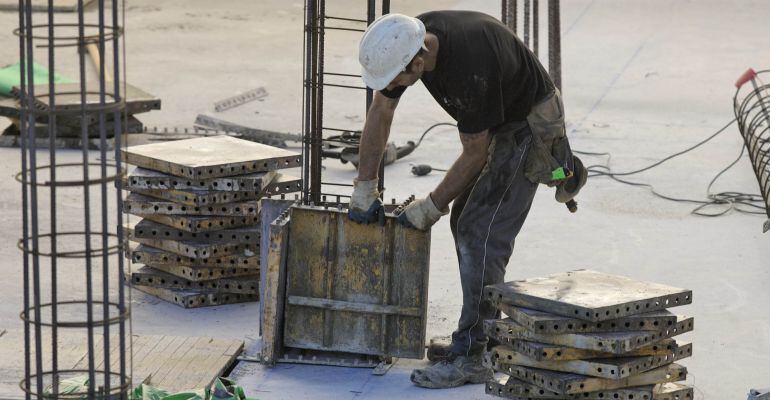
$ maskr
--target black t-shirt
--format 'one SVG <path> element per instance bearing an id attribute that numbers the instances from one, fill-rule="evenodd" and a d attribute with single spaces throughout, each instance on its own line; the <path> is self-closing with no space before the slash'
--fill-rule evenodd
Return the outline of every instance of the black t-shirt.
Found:
<path id="1" fill-rule="evenodd" d="M 438 55 L 435 70 L 424 72 L 421 80 L 436 101 L 457 121 L 461 133 L 476 133 L 509 122 L 525 120 L 534 104 L 553 90 L 553 83 L 545 70 L 533 53 L 517 38 L 513 32 L 498 20 L 486 14 L 469 11 L 433 11 L 416 16 L 425 24 L 427 31 L 437 36 L 439 43 Z M 386 90 L 381 91 L 386 97 L 398 98 L 407 87 L 399 87 L 390 91 Z"/>

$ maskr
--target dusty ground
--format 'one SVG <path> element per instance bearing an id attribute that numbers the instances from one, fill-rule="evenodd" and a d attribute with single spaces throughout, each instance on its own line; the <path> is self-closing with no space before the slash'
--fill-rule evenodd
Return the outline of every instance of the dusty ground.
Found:
<path id="1" fill-rule="evenodd" d="M 564 97 L 572 146 L 583 151 L 611 151 L 613 167 L 620 172 L 642 167 L 705 138 L 732 119 L 733 82 L 747 67 L 768 68 L 767 23 L 770 3 L 760 1 L 598 0 L 563 1 Z M 509 266 L 507 279 L 529 277 L 563 270 L 588 267 L 693 289 L 695 303 L 680 312 L 696 316 L 696 330 L 688 337 L 695 345 L 695 356 L 686 362 L 699 399 L 741 398 L 749 388 L 770 385 L 767 369 L 770 346 L 770 303 L 767 236 L 761 234 L 762 217 L 733 213 L 716 219 L 690 216 L 691 204 L 662 201 L 643 189 L 620 185 L 604 178 L 590 181 L 580 199 L 580 212 L 573 216 L 552 200 L 552 191 L 541 189 Z M 297 132 L 301 128 L 302 32 L 302 1 L 231 1 L 171 0 L 163 2 L 137 0 L 127 3 L 128 81 L 163 98 L 163 110 L 146 115 L 148 125 L 190 127 L 197 113 L 212 111 L 214 101 L 257 86 L 264 86 L 270 95 L 264 100 L 221 115 L 260 128 Z M 485 398 L 481 385 L 442 392 L 415 389 L 408 380 L 409 370 L 422 362 L 401 361 L 386 377 L 372 377 L 368 371 L 283 365 L 269 371 L 256 364 L 242 364 L 236 372 L 248 393 L 264 399 L 295 398 Z M 186 311 L 139 293 L 133 293 L 134 333 L 182 332 L 252 339 L 257 335 L 258 305 L 250 304 Z M 21 258 L 14 244 L 20 233 L 20 187 L 11 177 L 20 167 L 18 150 L 0 148 L 0 162 L 5 178 L 0 181 L 0 215 L 4 223 L 0 253 L 4 278 L 0 283 L 0 328 L 19 329 Z M 710 178 L 738 155 L 742 141 L 735 126 L 701 149 L 634 178 L 653 183 L 660 192 L 679 197 L 702 198 Z M 446 219 L 437 224 L 433 232 L 428 335 L 448 334 L 453 329 L 460 306 L 457 266 Z M 426 194 L 440 181 L 440 174 L 417 179 L 409 174 L 410 163 L 428 163 L 438 167 L 448 167 L 460 149 L 454 130 L 443 128 L 429 135 L 420 150 L 387 170 L 387 198 Z M 429 124 L 449 120 L 420 85 L 407 91 L 396 118 L 392 139 L 399 143 L 415 139 Z M 355 129 L 363 122 L 363 96 L 329 90 L 326 105 L 328 124 Z M 328 36 L 327 69 L 355 73 L 356 35 L 336 33 Z M 436 8 L 459 8 L 499 13 L 497 0 L 395 2 L 392 10 L 410 14 Z M 716 184 L 715 190 L 758 191 L 747 157 Z M 17 60 L 17 42 L 9 30 L 17 24 L 16 14 L 0 13 L 0 65 Z M 63 225 L 78 226 L 82 217 L 77 191 L 62 193 L 70 204 L 63 206 Z M 81 265 L 68 264 L 63 285 L 72 297 L 80 296 Z M 329 2 L 330 14 L 359 17 L 360 1 L 342 0 Z M 332 179 L 349 182 L 355 171 L 329 159 L 325 173 Z M 61 152 L 61 160 L 77 159 L 77 153 Z"/>

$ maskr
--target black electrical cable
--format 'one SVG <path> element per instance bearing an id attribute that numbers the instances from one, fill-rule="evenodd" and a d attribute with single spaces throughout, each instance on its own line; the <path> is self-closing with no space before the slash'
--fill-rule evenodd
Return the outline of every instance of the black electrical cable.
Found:
<path id="1" fill-rule="evenodd" d="M 593 152 L 573 150 L 573 153 L 588 156 L 607 156 L 606 165 L 596 164 L 585 167 L 589 173 L 588 177 L 598 177 L 605 176 L 624 184 L 641 187 L 647 187 L 653 195 L 668 201 L 697 204 L 696 208 L 690 212 L 695 215 L 713 217 L 724 215 L 733 210 L 743 213 L 752 214 L 765 214 L 762 196 L 758 194 L 750 194 L 738 192 L 723 192 L 712 194 L 711 189 L 716 181 L 726 172 L 738 163 L 745 151 L 743 145 L 739 157 L 714 176 L 707 188 L 707 200 L 700 200 L 681 198 L 665 195 L 656 191 L 653 185 L 645 183 L 628 181 L 617 177 L 638 174 L 652 169 L 670 160 L 690 152 L 709 142 L 727 130 L 736 121 L 735 117 L 714 133 L 694 145 L 666 157 L 652 164 L 636 170 L 616 173 L 612 171 L 608 165 L 612 155 L 608 152 Z M 423 132 L 415 147 L 416 149 L 428 133 L 435 128 L 441 126 L 452 126 L 456 128 L 456 124 L 445 122 L 433 124 Z M 725 209 L 715 213 L 708 213 L 703 210 L 717 205 L 726 205 Z M 739 206 L 754 208 L 762 211 L 758 212 L 745 209 Z"/>

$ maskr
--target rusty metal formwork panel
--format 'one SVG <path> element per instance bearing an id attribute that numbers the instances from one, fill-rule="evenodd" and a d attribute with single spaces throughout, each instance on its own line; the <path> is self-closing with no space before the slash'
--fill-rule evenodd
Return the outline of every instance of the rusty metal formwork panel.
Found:
<path id="1" fill-rule="evenodd" d="M 253 142 L 241 140 L 223 135 L 129 147 L 121 152 L 123 160 L 132 165 L 176 176 L 197 179 L 215 178 L 241 174 L 247 174 L 301 166 L 301 154 Z"/>
<path id="2" fill-rule="evenodd" d="M 259 245 L 257 241 L 246 243 L 235 243 L 228 241 L 217 241 L 213 240 L 201 241 L 185 241 L 155 238 L 149 239 L 147 238 L 137 237 L 133 227 L 128 226 L 124 229 L 129 240 L 152 247 L 191 258 L 207 258 L 220 255 L 231 255 L 252 256 L 259 253 Z"/>
<path id="3" fill-rule="evenodd" d="M 152 247 L 139 244 L 141 245 L 131 247 L 129 251 L 133 262 L 155 266 L 166 267 L 178 266 L 183 267 L 188 267 L 192 270 L 208 268 L 225 268 L 229 269 L 234 268 L 255 270 L 259 268 L 260 262 L 259 257 L 255 255 L 248 256 L 244 255 L 222 255 L 205 258 L 193 258 L 180 255 Z"/>
<path id="4" fill-rule="evenodd" d="M 526 340 L 514 339 L 493 335 L 496 340 L 519 353 L 538 361 L 558 361 L 588 359 L 616 357 L 618 355 L 613 353 L 582 349 L 558 345 L 540 343 Z M 624 353 L 623 356 L 648 356 L 663 355 L 678 350 L 678 343 L 673 339 L 664 339 L 658 342 Z"/>
<path id="5" fill-rule="evenodd" d="M 620 400 L 693 400 L 693 387 L 675 383 L 669 383 L 632 387 L 610 390 L 603 390 L 567 395 L 549 391 L 539 387 L 511 377 L 506 377 L 499 380 L 497 379 L 487 382 L 485 392 L 490 395 L 515 400 L 557 400 L 570 399 L 603 400 L 607 399 Z"/>
<path id="6" fill-rule="evenodd" d="M 168 302 L 173 303 L 185 308 L 192 308 L 248 302 L 253 302 L 258 300 L 258 293 L 240 294 L 242 293 L 204 293 L 173 290 L 171 289 L 134 285 L 134 288 L 145 293 L 159 298 Z"/>
<path id="7" fill-rule="evenodd" d="M 504 303 L 537 310 L 546 310 L 550 313 L 595 322 L 605 321 L 627 316 L 651 312 L 692 303 L 692 291 L 650 282 L 639 281 L 624 277 L 588 270 L 577 270 L 544 277 L 508 282 L 502 284 L 486 286 L 485 293 L 488 299 L 494 303 Z"/>
<path id="8" fill-rule="evenodd" d="M 222 242 L 233 243 L 251 243 L 259 240 L 260 234 L 260 230 L 256 227 L 250 227 L 227 229 L 210 232 L 190 232 L 163 224 L 144 219 L 135 224 L 133 230 L 134 237 L 145 239 L 171 239 L 181 241 L 202 241 L 214 243 Z"/>
<path id="9" fill-rule="evenodd" d="M 254 191 L 261 192 L 268 184 L 272 183 L 277 173 L 276 171 L 269 171 L 257 173 L 216 178 L 196 179 L 187 179 L 155 171 L 142 168 L 136 168 L 128 175 L 126 189 L 130 190 L 137 189 L 155 189 L 166 190 L 170 189 L 193 190 L 230 191 Z"/>
<path id="10" fill-rule="evenodd" d="M 191 280 L 179 277 L 159 270 L 153 267 L 144 266 L 131 273 L 131 281 L 133 285 L 138 285 L 179 290 L 195 291 L 201 293 L 232 293 L 251 294 L 258 293 L 259 275 L 251 275 L 240 277 L 216 278 L 208 280 Z"/>
<path id="11" fill-rule="evenodd" d="M 296 192 L 301 189 L 301 179 L 291 176 L 283 174 L 276 174 L 276 178 L 261 191 L 219 191 L 184 189 L 141 189 L 139 188 L 131 189 L 132 192 L 159 199 L 174 202 L 191 207 L 200 207 L 253 200 L 257 200 L 267 196 L 273 196 L 281 194 Z M 123 185 L 127 185 L 127 180 L 123 178 Z"/>
<path id="12" fill-rule="evenodd" d="M 661 340 L 694 330 L 694 319 L 690 317 L 678 317 L 678 322 L 672 327 L 663 328 L 658 331 L 601 332 L 595 333 L 567 334 L 541 334 L 533 332 L 509 319 L 501 320 L 487 320 L 484 324 L 485 331 L 489 335 L 513 339 L 520 339 L 581 349 L 598 351 L 616 354 L 623 354 L 655 343 Z"/>
<path id="13" fill-rule="evenodd" d="M 172 226 L 184 231 L 200 233 L 201 232 L 213 232 L 226 229 L 234 229 L 252 226 L 259 223 L 259 216 L 206 216 L 172 215 L 150 214 L 140 214 L 144 219 L 168 226 Z"/>
<path id="14" fill-rule="evenodd" d="M 584 375 L 540 369 L 512 364 L 498 363 L 495 369 L 517 379 L 560 394 L 582 394 L 588 392 L 600 391 L 683 381 L 687 376 L 687 368 L 676 363 L 667 364 L 658 368 L 622 379 L 611 379 L 592 377 Z"/>
<path id="15" fill-rule="evenodd" d="M 543 334 L 582 333 L 605 332 L 619 332 L 632 330 L 645 331 L 656 331 L 668 327 L 672 327 L 677 321 L 677 316 L 666 310 L 623 317 L 609 321 L 595 322 L 587 321 L 575 318 L 565 317 L 540 311 L 499 303 L 498 308 L 516 322 L 532 331 Z"/>
<path id="16" fill-rule="evenodd" d="M 566 372 L 609 379 L 621 379 L 687 358 L 692 355 L 692 345 L 688 343 L 679 346 L 675 351 L 671 351 L 664 354 L 645 356 L 628 356 L 609 358 L 583 359 L 564 361 L 539 361 L 517 352 L 504 345 L 494 347 L 488 355 L 488 359 L 493 366 L 500 364 L 512 364 L 554 371 Z"/>
<path id="17" fill-rule="evenodd" d="M 123 93 L 120 100 L 124 101 L 126 110 L 128 114 L 135 114 L 161 109 L 161 100 L 154 96 L 130 84 L 125 84 L 125 93 Z M 80 92 L 80 85 L 77 83 L 55 83 L 54 94 L 56 110 L 79 111 L 82 106 Z M 49 84 L 34 85 L 35 100 L 34 98 L 35 106 L 42 111 L 47 111 L 50 107 Z M 99 93 L 95 92 L 86 94 L 86 105 L 99 105 L 100 101 Z M 109 85 L 105 85 L 105 93 L 108 102 L 115 101 L 113 88 Z M 18 88 L 13 88 L 12 93 L 18 97 Z M 89 87 L 99 87 L 98 83 L 90 83 Z"/>
<path id="18" fill-rule="evenodd" d="M 391 213 L 386 216 L 382 225 L 376 224 L 364 225 L 348 220 L 347 210 L 298 205 L 291 208 L 286 274 L 286 309 L 284 315 L 284 345 L 297 348 L 422 359 L 424 355 L 430 239 L 429 233 L 403 227 Z"/>
<path id="19" fill-rule="evenodd" d="M 261 355 L 263 363 L 267 365 L 272 365 L 284 354 L 283 347 L 283 329 L 286 280 L 286 268 L 290 214 L 287 212 L 292 203 L 284 200 L 262 199 L 261 222 L 262 233 L 260 261 L 262 266 L 260 288 L 260 331 L 262 340 Z"/>
<path id="20" fill-rule="evenodd" d="M 222 216 L 226 217 L 233 216 L 250 216 L 255 217 L 259 215 L 259 201 L 255 200 L 240 202 L 203 206 L 190 206 L 166 200 L 162 200 L 143 195 L 136 193 L 131 193 L 125 199 L 123 203 L 123 212 L 141 216 L 155 214 L 181 216 Z M 166 225 L 176 226 L 176 224 L 168 224 Z"/>

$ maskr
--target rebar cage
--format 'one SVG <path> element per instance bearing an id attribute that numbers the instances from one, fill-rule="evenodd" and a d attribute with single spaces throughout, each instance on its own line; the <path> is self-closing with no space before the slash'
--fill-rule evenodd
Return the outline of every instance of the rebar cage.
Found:
<path id="1" fill-rule="evenodd" d="M 763 82 L 762 78 L 770 77 L 770 70 L 756 72 L 752 69 L 748 69 L 739 79 L 736 83 L 737 90 L 734 99 L 734 110 L 737 123 L 747 149 L 754 173 L 757 179 L 765 206 L 765 214 L 770 218 L 770 85 Z M 764 224 L 764 232 L 770 231 L 770 219 Z M 750 81 L 751 85 L 744 85 Z"/>
<path id="2" fill-rule="evenodd" d="M 25 375 L 19 386 L 26 398 L 83 399 L 126 398 L 131 385 L 129 326 L 130 309 L 122 281 L 124 265 L 121 254 L 123 239 L 120 188 L 116 189 L 113 182 L 122 169 L 119 153 L 125 120 L 123 96 L 125 92 L 123 42 L 124 8 L 120 0 L 99 0 L 86 13 L 83 0 L 78 0 L 77 13 L 68 15 L 55 13 L 54 0 L 48 0 L 47 12 L 33 13 L 36 0 L 19 0 L 19 27 L 13 32 L 19 37 L 20 79 L 16 92 L 20 107 L 21 171 L 18 176 L 22 186 L 22 237 L 18 244 L 22 251 L 24 308 L 20 315 L 24 326 Z M 58 163 L 55 143 L 60 124 L 80 127 L 82 150 L 62 153 L 63 158 L 80 158 L 80 162 Z M 73 366 L 61 354 L 60 337 L 64 328 L 81 335 L 86 348 L 83 360 Z M 77 90 L 55 83 L 56 72 L 69 70 L 75 77 Z M 101 151 L 92 153 L 88 151 L 89 138 L 99 138 Z M 77 106 L 60 107 L 63 98 L 80 97 Z M 115 154 L 108 154 L 106 144 L 107 138 L 114 138 Z M 36 82 L 41 67 L 47 70 L 47 78 Z M 93 61 L 97 72 L 87 71 L 87 57 Z M 73 166 L 80 171 L 73 180 Z"/>
<path id="3" fill-rule="evenodd" d="M 539 0 L 501 0 L 501 20 L 505 24 L 519 36 L 526 46 L 532 50 L 536 57 L 540 57 L 540 14 L 541 6 Z M 561 0 L 547 0 L 548 43 L 546 48 L 549 74 L 558 90 L 562 90 L 561 67 L 560 3 Z"/>

